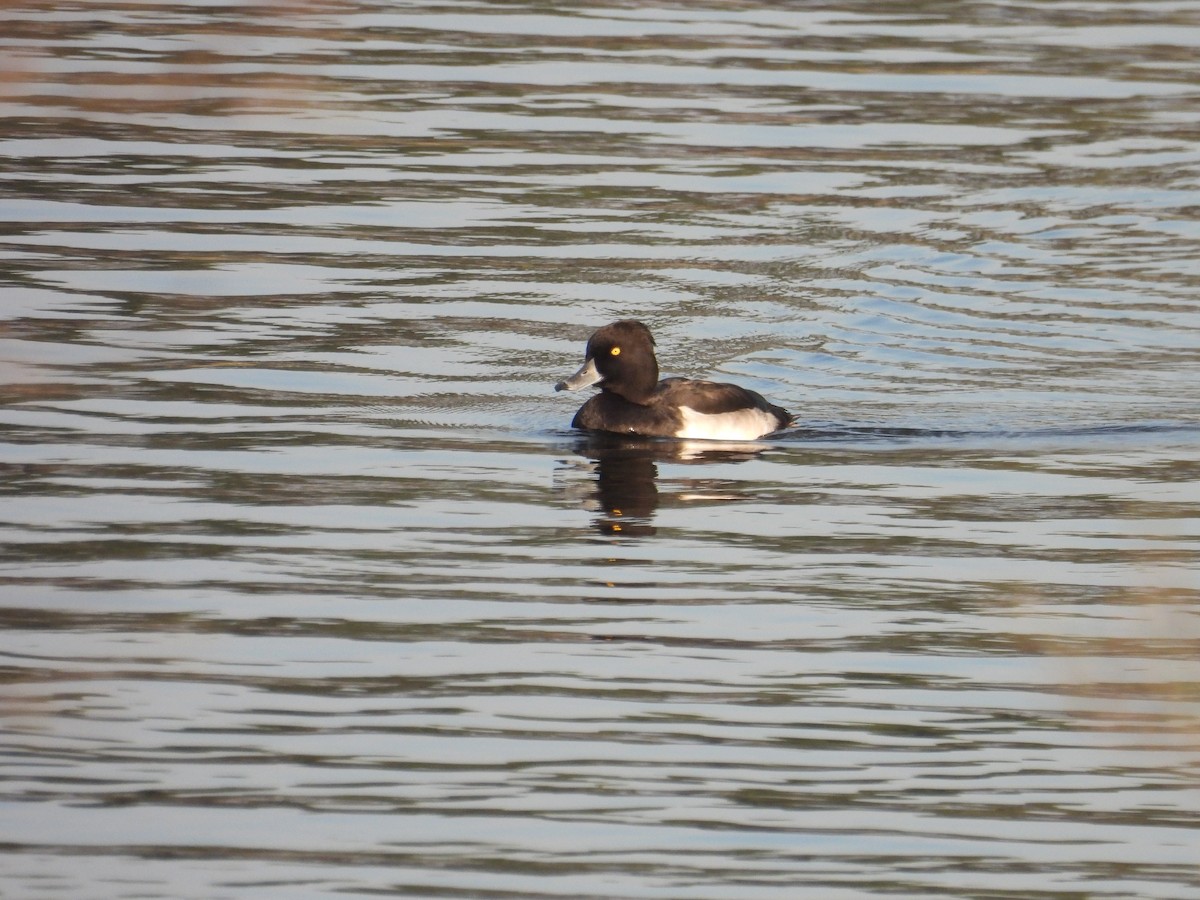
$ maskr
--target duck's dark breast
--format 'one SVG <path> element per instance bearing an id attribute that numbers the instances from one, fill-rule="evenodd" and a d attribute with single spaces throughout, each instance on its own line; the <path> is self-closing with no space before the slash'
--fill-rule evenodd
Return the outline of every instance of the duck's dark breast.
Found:
<path id="1" fill-rule="evenodd" d="M 660 403 L 649 405 L 635 404 L 615 394 L 603 391 L 588 400 L 578 411 L 571 423 L 574 428 L 612 432 L 622 434 L 636 434 L 654 437 L 676 437 L 683 424 L 682 413 L 677 409 L 668 407 Z"/>

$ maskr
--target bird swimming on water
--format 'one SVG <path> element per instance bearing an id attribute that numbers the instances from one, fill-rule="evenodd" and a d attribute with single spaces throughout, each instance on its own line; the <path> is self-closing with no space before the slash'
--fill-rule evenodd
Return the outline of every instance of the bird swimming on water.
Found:
<path id="1" fill-rule="evenodd" d="M 623 319 L 596 330 L 587 341 L 584 365 L 573 375 L 555 385 L 556 391 L 574 391 L 598 383 L 601 391 L 584 403 L 571 422 L 573 428 L 640 436 L 733 441 L 753 440 L 786 428 L 794 421 L 791 413 L 771 403 L 758 393 L 733 384 L 674 377 L 660 380 L 652 334 L 642 322 Z"/>

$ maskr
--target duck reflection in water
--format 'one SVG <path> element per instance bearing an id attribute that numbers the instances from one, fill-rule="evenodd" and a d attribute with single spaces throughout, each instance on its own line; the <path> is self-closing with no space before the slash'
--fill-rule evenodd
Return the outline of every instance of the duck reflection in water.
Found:
<path id="1" fill-rule="evenodd" d="M 646 537 L 656 534 L 653 518 L 661 502 L 699 502 L 735 499 L 728 486 L 713 479 L 671 480 L 673 485 L 682 485 L 683 490 L 659 493 L 659 463 L 698 464 L 747 461 L 762 453 L 766 447 L 742 443 L 694 442 L 621 437 L 601 432 L 589 434 L 576 440 L 574 451 L 594 462 L 595 481 L 586 503 L 587 507 L 598 513 L 592 524 L 600 534 L 629 537 Z"/>

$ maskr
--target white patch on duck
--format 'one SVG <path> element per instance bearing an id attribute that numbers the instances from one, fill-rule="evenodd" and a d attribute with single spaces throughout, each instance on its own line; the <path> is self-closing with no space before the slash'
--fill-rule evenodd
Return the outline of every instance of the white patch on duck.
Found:
<path id="1" fill-rule="evenodd" d="M 676 438 L 727 441 L 747 441 L 756 439 L 779 430 L 782 426 L 775 415 L 765 410 L 751 408 L 716 414 L 702 414 L 687 406 L 679 406 L 683 422 L 681 428 L 675 433 Z"/>

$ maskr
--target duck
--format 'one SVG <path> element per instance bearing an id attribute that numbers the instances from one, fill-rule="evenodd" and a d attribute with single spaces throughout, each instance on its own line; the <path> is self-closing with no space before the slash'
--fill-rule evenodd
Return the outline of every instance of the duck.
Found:
<path id="1" fill-rule="evenodd" d="M 597 329 L 587 341 L 584 363 L 576 373 L 554 385 L 556 391 L 575 391 L 597 384 L 601 390 L 582 405 L 570 423 L 573 429 L 646 437 L 728 441 L 752 441 L 779 431 L 792 424 L 795 418 L 786 410 L 773 404 L 758 393 L 734 384 L 678 377 L 660 379 L 654 339 L 648 326 L 637 320 L 620 320 Z"/>

